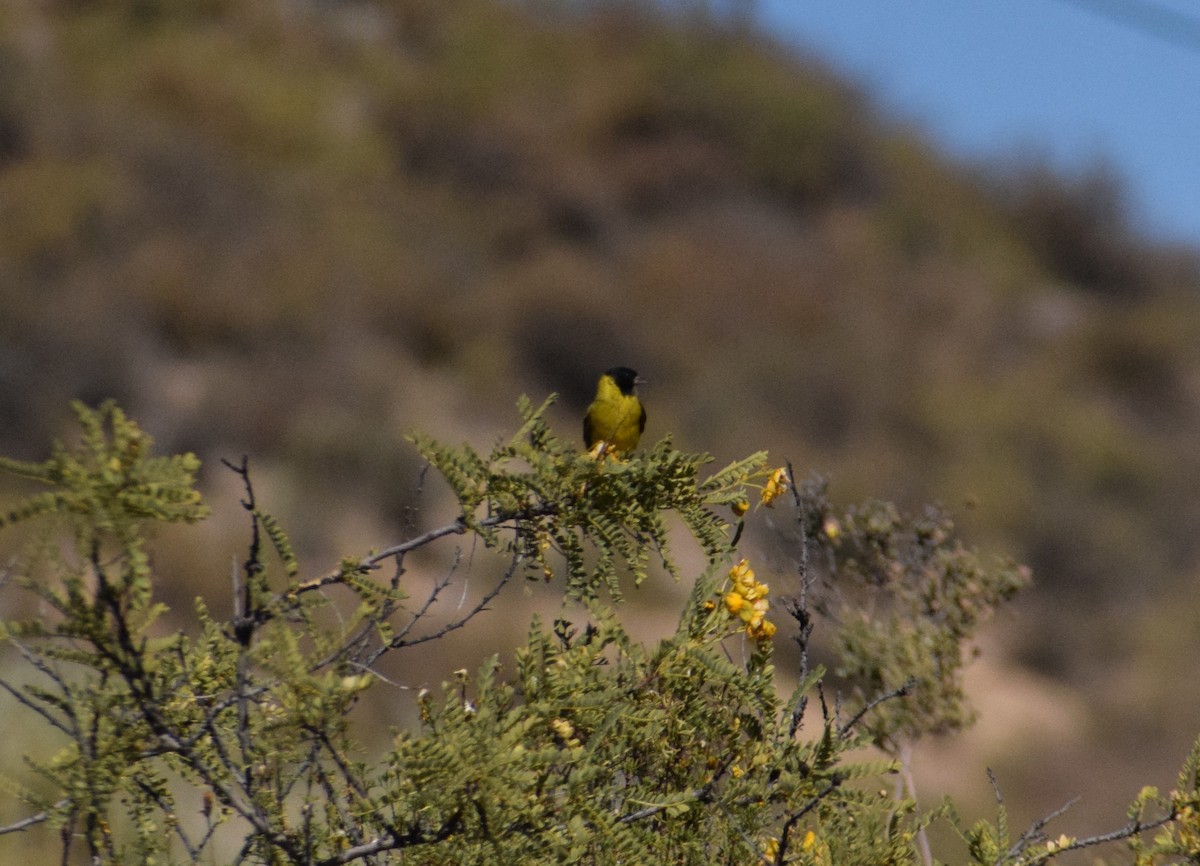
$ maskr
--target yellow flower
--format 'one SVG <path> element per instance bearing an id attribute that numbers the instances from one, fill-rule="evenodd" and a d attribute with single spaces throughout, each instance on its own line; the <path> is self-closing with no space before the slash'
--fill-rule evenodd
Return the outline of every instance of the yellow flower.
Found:
<path id="1" fill-rule="evenodd" d="M 802 844 L 802 849 L 805 851 L 810 851 L 814 847 L 816 840 L 816 836 L 813 830 L 808 830 L 805 835 Z"/>
<path id="2" fill-rule="evenodd" d="M 731 504 L 730 506 L 735 516 L 740 518 L 746 514 L 749 508 L 749 502 L 743 498 Z"/>
<path id="3" fill-rule="evenodd" d="M 733 586 L 737 592 L 749 598 L 754 593 L 755 589 L 759 585 L 753 570 L 744 559 L 730 572 L 730 577 L 733 578 Z"/>
<path id="4" fill-rule="evenodd" d="M 359 674 L 361 675 L 344 676 L 341 681 L 341 686 L 343 691 L 351 693 L 366 690 L 372 683 L 374 677 L 370 674 Z"/>
<path id="5" fill-rule="evenodd" d="M 769 593 L 769 585 L 762 583 L 755 583 L 741 590 L 741 594 L 748 600 L 753 600 L 763 598 Z"/>
<path id="6" fill-rule="evenodd" d="M 745 625 L 746 635 L 756 639 L 768 639 L 776 633 L 776 626 L 765 619 L 770 606 L 767 596 L 769 592 L 769 586 L 756 580 L 755 575 L 747 560 L 742 559 L 730 569 L 729 576 L 735 586 L 722 597 L 727 611 L 742 621 Z"/>
<path id="7" fill-rule="evenodd" d="M 775 500 L 789 489 L 789 484 L 786 467 L 780 467 L 771 474 L 761 494 L 761 504 L 766 507 L 772 507 Z"/>
<path id="8" fill-rule="evenodd" d="M 565 746 L 572 749 L 579 748 L 581 744 L 580 740 L 575 736 L 576 731 L 572 724 L 567 720 L 562 718 L 554 718 L 550 723 L 551 728 Z"/>
<path id="9" fill-rule="evenodd" d="M 836 541 L 840 535 L 841 529 L 839 522 L 834 518 L 830 517 L 825 520 L 822 526 L 822 530 L 826 536 L 832 541 Z"/>
<path id="10" fill-rule="evenodd" d="M 754 639 L 763 640 L 768 640 L 773 637 L 777 630 L 775 624 L 763 618 L 759 617 L 747 624 L 746 631 L 747 636 Z"/>
<path id="11" fill-rule="evenodd" d="M 1048 853 L 1052 853 L 1066 849 L 1075 844 L 1075 839 L 1064 834 L 1056 840 L 1053 840 L 1046 844 L 1046 849 Z"/>

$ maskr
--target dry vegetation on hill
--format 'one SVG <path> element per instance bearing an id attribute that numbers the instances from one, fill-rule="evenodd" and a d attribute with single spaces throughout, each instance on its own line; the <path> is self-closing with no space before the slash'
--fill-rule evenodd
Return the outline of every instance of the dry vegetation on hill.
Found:
<path id="1" fill-rule="evenodd" d="M 216 459 L 248 453 L 269 477 L 297 537 L 330 562 L 346 541 L 377 545 L 410 508 L 420 466 L 400 435 L 413 426 L 446 438 L 487 442 L 512 425 L 517 394 L 562 393 L 557 423 L 573 430 L 597 370 L 625 362 L 649 377 L 650 435 L 727 458 L 762 447 L 833 478 L 836 496 L 974 504 L 962 519 L 974 539 L 1031 563 L 1038 585 L 996 641 L 1079 711 L 1053 790 L 1113 786 L 1112 803 L 1127 803 L 1122 774 L 1134 764 L 1173 772 L 1195 730 L 1197 684 L 1178 681 L 1197 648 L 1195 579 L 1200 515 L 1200 256 L 1142 238 L 1127 224 L 1111 177 L 1064 178 L 1036 168 L 990 172 L 950 164 L 917 132 L 880 121 L 866 96 L 760 35 L 695 14 L 658 15 L 630 4 L 409 0 L 334 3 L 142 0 L 4 3 L 0 19 L 0 452 L 38 457 L 66 419 L 68 398 L 117 398 L 168 450 L 193 449 L 206 461 L 207 483 L 232 499 Z M 1005 759 L 1036 790 L 1037 741 Z M 1095 752 L 1118 755 L 1095 779 L 1074 766 Z"/>

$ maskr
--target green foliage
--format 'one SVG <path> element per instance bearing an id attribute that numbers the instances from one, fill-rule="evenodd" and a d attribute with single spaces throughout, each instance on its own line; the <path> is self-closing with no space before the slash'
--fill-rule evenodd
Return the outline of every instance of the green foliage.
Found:
<path id="1" fill-rule="evenodd" d="M 753 860 L 767 839 L 760 833 L 788 809 L 810 812 L 814 821 L 845 808 L 863 819 L 881 805 L 871 798 L 828 796 L 849 780 L 885 771 L 889 766 L 844 763 L 844 745 L 830 729 L 823 740 L 805 741 L 788 736 L 788 719 L 774 695 L 769 650 L 756 651 L 742 667 L 713 652 L 725 629 L 692 635 L 686 624 L 651 651 L 632 642 L 609 611 L 593 607 L 591 622 L 581 629 L 560 618 L 550 633 L 535 622 L 526 647 L 518 651 L 515 682 L 498 681 L 495 660 L 485 665 L 476 680 L 446 687 L 440 699 L 424 697 L 422 735 L 402 736 L 392 757 L 395 778 L 410 785 L 423 813 L 460 822 L 464 832 L 427 862 L 683 862 Z M 718 581 L 702 580 L 692 601 L 702 600 Z M 438 748 L 428 734 L 455 741 L 454 749 Z"/>
<path id="2" fill-rule="evenodd" d="M 712 458 L 676 451 L 667 437 L 650 450 L 626 459 L 595 459 L 553 435 L 543 417 L 553 398 L 536 408 L 524 397 L 519 404 L 524 424 L 510 440 L 483 456 L 467 445 L 449 448 L 417 433 L 410 437 L 425 459 L 442 474 L 462 505 L 462 526 L 474 532 L 490 547 L 498 547 L 517 555 L 531 573 L 552 579 L 555 565 L 549 555 L 556 552 L 564 559 L 568 594 L 581 599 L 594 599 L 603 588 L 616 600 L 620 598 L 619 580 L 623 568 L 630 569 L 637 584 L 643 582 L 654 559 L 673 575 L 677 572 L 670 556 L 666 512 L 677 513 L 708 558 L 720 557 L 730 546 L 729 526 L 711 510 L 737 501 L 747 480 L 761 473 L 767 457 L 764 451 L 738 461 L 701 481 L 698 472 Z"/>
<path id="3" fill-rule="evenodd" d="M 730 547 L 734 533 L 715 507 L 747 515 L 750 490 L 761 487 L 760 504 L 777 508 L 792 479 L 759 454 L 700 479 L 704 456 L 679 454 L 665 441 L 621 461 L 600 461 L 575 453 L 550 433 L 539 409 L 522 400 L 519 433 L 486 456 L 413 437 L 461 499 L 458 519 L 367 556 L 346 557 L 332 573 L 307 579 L 283 527 L 257 504 L 247 464 L 226 464 L 243 479 L 251 539 L 229 619 L 220 620 L 199 600 L 189 630 L 163 629 L 144 542 L 149 522 L 198 520 L 204 510 L 191 488 L 195 459 L 151 457 L 147 437 L 110 404 L 95 412 L 77 406 L 83 443 L 40 464 L 1 461 L 0 470 L 54 486 L 14 510 L 9 522 L 45 517 L 69 525 L 79 554 L 70 559 L 44 544 L 13 567 L 20 583 L 50 605 L 0 631 L 21 674 L 0 676 L 0 687 L 61 741 L 55 753 L 29 759 L 38 782 L 19 788 L 32 813 L 0 834 L 43 825 L 60 830 L 61 860 L 98 864 L 204 862 L 316 864 L 371 863 L 632 863 L 917 864 L 930 821 L 957 818 L 950 804 L 926 813 L 887 782 L 902 766 L 894 756 L 868 751 L 966 722 L 958 679 L 965 645 L 980 620 L 1025 580 L 1020 571 L 986 565 L 952 539 L 949 521 L 932 511 L 915 520 L 875 502 L 835 516 L 820 482 L 790 489 L 800 531 L 800 596 L 786 601 L 803 658 L 795 688 L 784 694 L 774 665 L 771 591 Z M 536 617 L 510 664 L 498 655 L 412 697 L 419 724 L 396 732 L 384 754 L 370 758 L 350 726 L 362 696 L 382 681 L 376 662 L 468 624 L 520 569 L 545 575 L 552 550 L 567 562 L 562 588 L 568 604 L 548 628 Z M 706 560 L 672 634 L 647 646 L 634 641 L 603 594 L 625 570 L 646 579 L 650 550 L 671 569 L 664 512 L 673 512 Z M 468 533 L 510 558 L 510 566 L 478 603 L 438 625 L 425 618 L 454 577 L 444 576 L 420 604 L 410 604 L 404 557 L 440 539 Z M 1195 855 L 1198 745 L 1170 795 L 1144 790 L 1124 831 L 1141 864 Z M 1038 863 L 1103 839 L 1046 841 L 1040 825 L 1011 842 L 1002 803 L 998 822 L 961 831 L 972 864 Z M 846 720 L 823 700 L 833 681 L 806 660 L 809 637 L 822 609 L 839 632 L 842 671 L 853 678 L 861 706 Z M 853 617 L 856 593 L 872 602 L 873 615 Z M 379 580 L 378 566 L 391 558 L 399 563 L 390 579 Z M 353 599 L 352 609 L 334 602 L 334 587 Z"/>
<path id="4" fill-rule="evenodd" d="M 151 578 L 143 528 L 148 523 L 194 522 L 207 516 L 208 509 L 192 486 L 200 462 L 191 454 L 169 457 L 150 457 L 152 440 L 111 401 L 95 411 L 78 402 L 72 405 L 83 435 L 74 449 L 57 443 L 50 458 L 40 464 L 0 459 L 0 472 L 28 479 L 52 489 L 28 497 L 0 517 L 0 528 L 46 515 L 68 528 L 74 539 L 75 562 L 58 561 L 63 577 L 61 589 L 30 578 L 26 583 L 67 620 L 77 619 L 90 630 L 107 628 L 105 607 L 113 603 L 129 604 L 129 614 L 148 614 Z M 94 598 L 89 598 L 82 563 L 90 563 L 99 584 Z M 110 555 L 118 565 L 115 570 L 99 567 Z M 60 559 L 59 553 L 47 551 L 54 561 Z"/>
<path id="5" fill-rule="evenodd" d="M 78 539 L 90 540 L 99 535 L 127 536 L 143 520 L 195 522 L 209 514 L 192 485 L 200 462 L 192 455 L 149 457 L 152 440 L 111 401 L 93 411 L 78 401 L 72 406 L 83 432 L 80 444 L 72 450 L 57 444 L 50 459 L 42 463 L 19 462 L 0 457 L 0 471 L 46 484 L 55 489 L 25 501 L 6 515 L 0 515 L 0 527 L 48 512 L 73 521 Z"/>
<path id="6" fill-rule="evenodd" d="M 840 664 L 836 673 L 848 679 L 863 703 L 876 695 L 905 689 L 909 699 L 878 707 L 867 723 L 877 745 L 894 753 L 898 745 L 921 736 L 958 730 L 972 721 L 961 682 L 967 644 L 979 625 L 1030 581 L 1029 570 L 1007 560 L 988 561 L 956 540 L 952 520 L 937 508 L 929 507 L 917 517 L 904 516 L 890 503 L 870 501 L 837 514 L 828 499 L 823 482 L 808 483 L 804 492 L 810 525 L 817 527 L 816 540 L 829 564 L 816 602 L 830 611 L 839 625 L 834 634 Z"/>

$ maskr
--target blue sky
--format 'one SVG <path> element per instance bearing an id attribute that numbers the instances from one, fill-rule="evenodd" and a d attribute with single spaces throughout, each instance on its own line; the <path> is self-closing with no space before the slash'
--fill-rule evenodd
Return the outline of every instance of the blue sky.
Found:
<path id="1" fill-rule="evenodd" d="M 1125 181 L 1133 224 L 1150 237 L 1185 241 L 1200 249 L 1200 3 L 1195 0 L 761 0 L 758 9 L 762 23 L 782 40 L 797 44 L 856 81 L 885 113 L 919 125 L 950 154 L 975 159 L 1004 159 L 1031 153 L 1069 172 L 1105 163 Z M 1197 22 L 1193 29 L 1170 17 L 1173 11 Z"/>

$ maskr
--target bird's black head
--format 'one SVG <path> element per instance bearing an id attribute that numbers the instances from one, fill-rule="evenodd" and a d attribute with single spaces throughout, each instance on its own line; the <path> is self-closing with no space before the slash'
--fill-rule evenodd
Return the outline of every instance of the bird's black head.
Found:
<path id="1" fill-rule="evenodd" d="M 643 381 L 633 369 L 626 367 L 615 367 L 606 371 L 606 375 L 613 379 L 621 393 L 625 395 L 632 394 L 636 385 Z"/>

